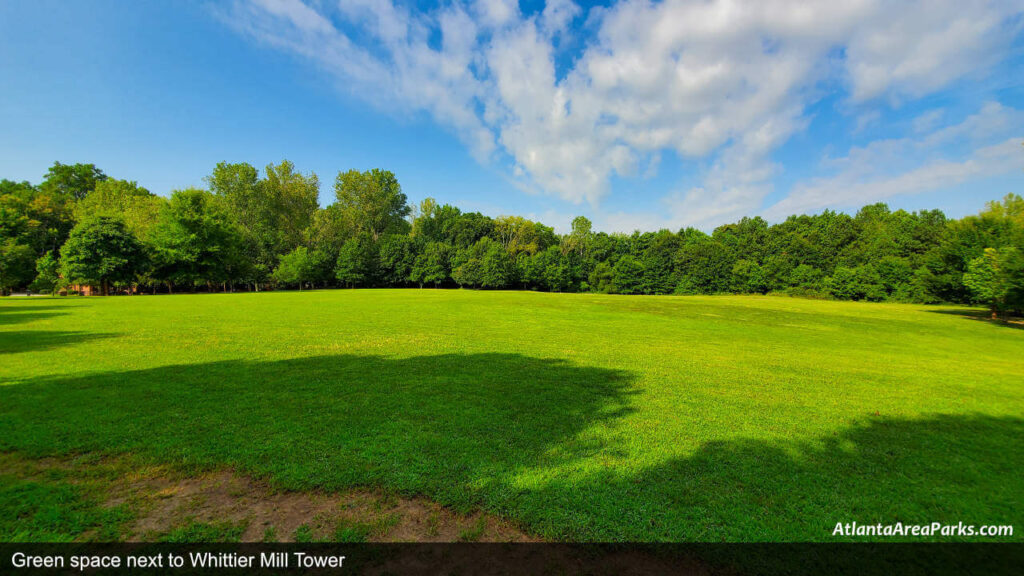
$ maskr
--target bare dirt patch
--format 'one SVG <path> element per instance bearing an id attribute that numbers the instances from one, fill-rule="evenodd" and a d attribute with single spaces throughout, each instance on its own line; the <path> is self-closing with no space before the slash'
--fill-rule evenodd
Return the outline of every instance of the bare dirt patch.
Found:
<path id="1" fill-rule="evenodd" d="M 20 477 L 40 480 L 55 479 L 99 485 L 107 506 L 127 505 L 136 514 L 123 537 L 128 541 L 151 541 L 185 526 L 198 524 L 229 525 L 239 528 L 241 541 L 300 541 L 442 542 L 465 541 L 494 542 L 528 542 L 536 540 L 509 522 L 486 514 L 459 514 L 424 498 L 411 498 L 365 490 L 353 490 L 339 493 L 279 491 L 268 484 L 228 470 L 190 476 L 165 467 L 140 465 L 125 457 L 101 458 L 86 456 L 63 458 L 28 459 L 12 454 L 0 454 L 0 470 Z"/>

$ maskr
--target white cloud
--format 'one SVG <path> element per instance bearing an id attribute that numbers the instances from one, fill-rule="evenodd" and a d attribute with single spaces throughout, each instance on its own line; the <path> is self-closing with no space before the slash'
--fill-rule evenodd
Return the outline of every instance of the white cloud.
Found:
<path id="1" fill-rule="evenodd" d="M 913 129 L 915 133 L 924 133 L 929 131 L 935 127 L 946 113 L 943 109 L 934 109 L 923 113 L 916 117 L 913 121 Z"/>
<path id="2" fill-rule="evenodd" d="M 389 0 L 322 0 L 306 4 L 296 0 L 238 0 L 223 16 L 226 23 L 266 44 L 304 57 L 331 73 L 341 85 L 385 109 L 424 110 L 455 132 L 481 162 L 509 158 L 511 175 L 522 189 L 554 194 L 566 200 L 599 205 L 613 175 L 640 176 L 664 151 L 711 162 L 701 186 L 669 195 L 665 204 L 673 222 L 702 224 L 759 210 L 779 169 L 771 160 L 772 152 L 807 124 L 806 107 L 820 96 L 821 83 L 846 84 L 853 105 L 879 98 L 897 102 L 936 91 L 963 77 L 978 73 L 1001 58 L 1017 30 L 1009 24 L 1020 9 L 1013 1 L 933 0 L 914 2 L 808 0 L 628 0 L 607 8 L 584 10 L 570 0 L 550 0 L 542 11 L 526 15 L 514 0 L 479 0 L 466 5 L 457 1 L 421 14 Z M 575 20 L 588 21 L 589 36 L 567 70 L 555 74 L 561 43 Z"/>
<path id="3" fill-rule="evenodd" d="M 767 209 L 763 214 L 770 219 L 781 219 L 791 214 L 819 210 L 826 207 L 854 207 L 898 196 L 948 189 L 972 178 L 1005 174 L 1024 169 L 1024 112 L 990 102 L 960 123 L 937 129 L 915 137 L 874 141 L 867 146 L 852 148 L 845 157 L 824 160 L 824 165 L 833 175 L 797 183 L 787 197 Z M 967 149 L 952 157 L 947 150 L 950 146 Z"/>
<path id="4" fill-rule="evenodd" d="M 1020 3 L 979 0 L 959 0 L 955 2 L 928 0 L 885 3 L 851 35 L 846 47 L 847 65 L 854 100 L 863 101 L 888 93 L 894 97 L 918 97 L 941 88 L 958 78 L 983 73 L 1004 54 L 1012 38 L 1007 19 L 1021 12 Z"/>

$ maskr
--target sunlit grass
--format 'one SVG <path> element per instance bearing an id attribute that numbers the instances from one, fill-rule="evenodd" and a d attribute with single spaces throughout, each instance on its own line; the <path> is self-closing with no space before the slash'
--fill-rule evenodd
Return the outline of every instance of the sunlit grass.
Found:
<path id="1" fill-rule="evenodd" d="M 85 452 L 128 453 L 164 464 L 199 469 L 231 466 L 286 488 L 340 489 L 366 485 L 426 496 L 462 511 L 482 510 L 499 514 L 546 538 L 595 540 L 829 540 L 836 522 L 1004 524 L 1018 520 L 1024 482 L 1017 468 L 1024 455 L 1024 329 L 982 321 L 966 309 L 757 297 L 644 297 L 429 290 L 343 290 L 224 295 L 8 300 L 0 301 L 0 450 L 35 456 Z"/>

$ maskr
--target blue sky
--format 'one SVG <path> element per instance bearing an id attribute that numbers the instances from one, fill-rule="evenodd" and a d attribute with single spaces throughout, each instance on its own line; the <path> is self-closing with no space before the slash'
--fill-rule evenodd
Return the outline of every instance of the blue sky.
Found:
<path id="1" fill-rule="evenodd" d="M 587 214 L 600 230 L 623 231 L 692 225 L 707 229 L 748 214 L 776 221 L 791 213 L 852 209 L 879 200 L 899 209 L 941 208 L 953 217 L 975 212 L 991 199 L 1024 189 L 1024 20 L 1017 2 L 830 2 L 604 2 L 599 4 L 489 0 L 454 2 L 243 0 L 216 2 L 105 1 L 63 2 L 11 0 L 0 5 L 0 177 L 38 182 L 52 161 L 95 163 L 111 176 L 135 180 L 157 193 L 199 185 L 217 161 L 247 161 L 259 167 L 286 158 L 321 177 L 323 203 L 329 203 L 337 170 L 383 167 L 394 171 L 413 202 L 429 196 L 468 210 L 535 217 L 564 231 L 573 215 Z"/>

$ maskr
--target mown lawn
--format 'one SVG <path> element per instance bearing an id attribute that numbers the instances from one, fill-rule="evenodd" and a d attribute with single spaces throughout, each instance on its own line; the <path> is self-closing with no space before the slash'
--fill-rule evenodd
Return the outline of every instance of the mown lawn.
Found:
<path id="1" fill-rule="evenodd" d="M 430 290 L 335 291 L 53 299 L 0 300 L 0 451 L 34 458 L 82 453 L 124 455 L 191 471 L 229 467 L 287 489 L 343 490 L 357 485 L 426 496 L 459 511 L 482 510 L 505 517 L 540 537 L 573 540 L 831 540 L 836 522 L 1017 524 L 1013 540 L 1020 540 L 1024 479 L 1024 332 L 1020 325 L 988 323 L 968 309 L 754 297 L 648 297 Z M 86 510 L 70 484 L 51 485 L 18 479 L 0 474 L 0 539 L 77 538 L 69 523 L 37 526 L 38 512 L 17 507 L 38 497 L 52 517 L 104 519 L 103 511 Z"/>

